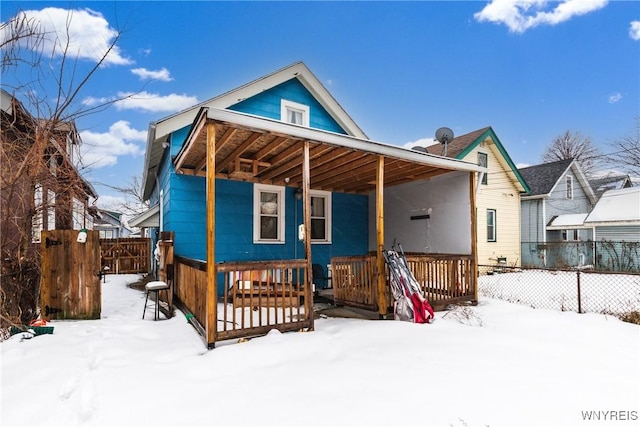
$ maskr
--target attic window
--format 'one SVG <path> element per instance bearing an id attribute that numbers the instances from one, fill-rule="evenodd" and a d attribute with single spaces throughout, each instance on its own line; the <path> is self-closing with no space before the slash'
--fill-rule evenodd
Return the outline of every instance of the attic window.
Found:
<path id="1" fill-rule="evenodd" d="M 571 176 L 567 176 L 566 179 L 566 198 L 569 199 L 573 199 L 573 177 Z"/>
<path id="2" fill-rule="evenodd" d="M 487 153 L 479 152 L 478 153 L 478 165 L 484 167 L 488 167 L 488 157 Z M 487 178 L 488 172 L 483 172 L 482 177 L 481 184 L 486 185 L 488 184 L 488 176 Z"/>
<path id="3" fill-rule="evenodd" d="M 309 127 L 309 106 L 301 104 L 283 99 L 281 101 L 281 121 L 302 126 Z"/>

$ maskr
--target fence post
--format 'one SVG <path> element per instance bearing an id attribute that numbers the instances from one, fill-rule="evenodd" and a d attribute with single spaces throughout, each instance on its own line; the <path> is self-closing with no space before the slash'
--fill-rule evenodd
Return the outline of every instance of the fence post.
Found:
<path id="1" fill-rule="evenodd" d="M 582 314 L 581 305 L 581 289 L 580 274 L 580 270 L 577 270 L 577 289 L 578 309 L 578 313 Z"/>

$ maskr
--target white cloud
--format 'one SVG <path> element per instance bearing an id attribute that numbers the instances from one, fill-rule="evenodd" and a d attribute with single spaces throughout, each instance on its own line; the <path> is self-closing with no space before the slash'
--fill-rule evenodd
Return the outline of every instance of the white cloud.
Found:
<path id="1" fill-rule="evenodd" d="M 116 108 L 120 110 L 128 110 L 132 109 L 153 112 L 176 112 L 192 106 L 198 103 L 197 97 L 192 96 L 188 96 L 184 94 L 171 94 L 164 96 L 146 92 L 132 93 L 134 92 L 121 92 L 117 94 L 120 100 L 115 102 Z"/>
<path id="2" fill-rule="evenodd" d="M 583 15 L 600 9 L 607 5 L 608 0 L 565 0 L 558 2 L 546 0 L 492 0 L 483 10 L 474 14 L 474 18 L 480 22 L 491 22 L 506 25 L 511 32 L 522 33 L 531 28 L 541 25 L 555 25 L 567 21 L 576 16 Z"/>
<path id="3" fill-rule="evenodd" d="M 136 75 L 142 80 L 148 80 L 146 79 L 164 81 L 166 82 L 171 81 L 174 79 L 170 76 L 170 72 L 164 67 L 161 69 L 156 71 L 152 70 L 148 70 L 145 68 L 136 68 L 131 70 L 132 73 Z"/>
<path id="4" fill-rule="evenodd" d="M 635 20 L 637 21 L 633 21 L 630 23 L 629 34 L 630 38 L 637 41 L 640 40 L 640 21 Z"/>
<path id="5" fill-rule="evenodd" d="M 42 46 L 46 54 L 56 56 L 62 56 L 65 49 L 73 56 L 82 59 L 98 62 L 108 51 L 111 44 L 118 35 L 118 31 L 111 27 L 102 14 L 87 8 L 70 10 L 53 7 L 49 7 L 41 10 L 27 10 L 20 13 L 25 17 L 38 23 L 40 30 L 46 34 Z M 109 52 L 103 63 L 105 64 L 124 65 L 132 63 L 130 59 L 123 56 L 117 44 Z M 0 41 L 7 40 L 9 26 L 4 26 L 4 30 L 0 35 Z M 32 47 L 34 43 L 29 43 L 24 42 L 26 47 Z"/>
<path id="6" fill-rule="evenodd" d="M 426 137 L 428 138 L 422 138 L 415 141 L 412 141 L 404 144 L 402 148 L 412 149 L 412 148 L 417 146 L 422 147 L 427 147 L 436 143 L 438 142 L 434 138 L 430 138 Z"/>
<path id="7" fill-rule="evenodd" d="M 79 132 L 83 142 L 81 146 L 81 152 L 83 164 L 88 167 L 99 168 L 116 165 L 119 156 L 131 155 L 136 156 L 143 154 L 143 149 L 135 143 L 146 141 L 147 132 L 134 129 L 130 127 L 130 123 L 126 121 L 118 121 L 111 125 L 108 132 L 104 133 L 97 133 L 89 131 L 85 131 Z"/>
<path id="8" fill-rule="evenodd" d="M 621 100 L 623 98 L 622 94 L 621 94 L 617 92 L 610 95 L 608 99 L 608 102 L 612 104 L 617 102 Z"/>
<path id="9" fill-rule="evenodd" d="M 516 168 L 519 169 L 525 168 L 533 165 L 530 164 L 528 163 L 516 163 Z"/>

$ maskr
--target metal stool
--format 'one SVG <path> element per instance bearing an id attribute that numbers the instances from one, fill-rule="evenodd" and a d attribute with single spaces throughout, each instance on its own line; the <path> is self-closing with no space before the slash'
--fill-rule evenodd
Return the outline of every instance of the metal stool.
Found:
<path id="1" fill-rule="evenodd" d="M 168 283 L 161 281 L 152 281 L 145 284 L 146 293 L 145 304 L 142 319 L 144 319 L 147 307 L 148 297 L 149 299 L 149 293 L 154 292 L 155 294 L 154 320 L 154 321 L 159 318 L 160 304 L 160 300 L 159 293 L 164 290 L 168 301 L 168 291 L 170 287 Z"/>

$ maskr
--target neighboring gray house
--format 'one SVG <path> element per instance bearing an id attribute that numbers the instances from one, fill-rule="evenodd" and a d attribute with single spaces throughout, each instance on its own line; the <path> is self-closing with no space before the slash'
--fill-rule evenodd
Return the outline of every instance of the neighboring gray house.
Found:
<path id="1" fill-rule="evenodd" d="M 633 183 L 628 175 L 609 175 L 602 177 L 588 180 L 595 194 L 598 201 L 602 195 L 603 195 L 605 191 L 611 190 L 615 190 L 632 187 Z"/>
<path id="2" fill-rule="evenodd" d="M 591 261 L 584 258 L 585 251 L 577 244 L 572 246 L 570 255 L 566 253 L 567 245 L 558 245 L 553 242 L 579 242 L 593 239 L 592 229 L 582 223 L 595 204 L 596 198 L 587 179 L 577 163 L 572 159 L 557 161 L 519 169 L 520 173 L 530 187 L 530 194 L 521 196 L 521 221 L 522 265 L 556 267 L 572 265 Z"/>
<path id="3" fill-rule="evenodd" d="M 94 224 L 93 229 L 99 231 L 100 237 L 108 239 L 128 237 L 131 233 L 131 230 L 123 223 L 122 213 L 91 207 L 90 211 L 94 218 Z"/>

